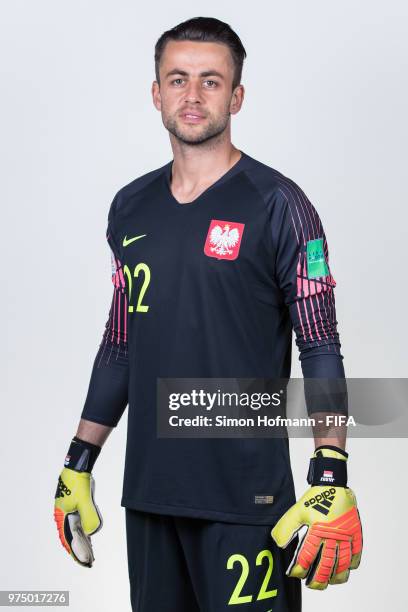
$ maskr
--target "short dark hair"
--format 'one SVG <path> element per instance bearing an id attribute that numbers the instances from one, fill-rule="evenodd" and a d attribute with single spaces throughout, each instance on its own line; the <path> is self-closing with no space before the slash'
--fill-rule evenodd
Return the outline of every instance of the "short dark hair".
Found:
<path id="1" fill-rule="evenodd" d="M 171 29 L 164 32 L 158 40 L 155 46 L 155 69 L 156 79 L 160 84 L 159 77 L 159 68 L 162 55 L 168 41 L 182 41 L 187 40 L 191 41 L 212 42 L 222 43 L 228 46 L 232 56 L 234 67 L 233 90 L 241 81 L 243 63 L 246 56 L 246 51 L 239 37 L 228 24 L 215 18 L 207 17 L 195 17 L 179 24 Z"/>

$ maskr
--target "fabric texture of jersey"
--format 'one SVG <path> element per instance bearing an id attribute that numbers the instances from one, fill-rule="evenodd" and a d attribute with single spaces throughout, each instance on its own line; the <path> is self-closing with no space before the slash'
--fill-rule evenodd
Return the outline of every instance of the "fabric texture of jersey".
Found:
<path id="1" fill-rule="evenodd" d="M 336 284 L 330 271 L 327 241 L 320 218 L 305 194 L 293 181 L 244 153 L 236 164 L 190 204 L 180 204 L 170 192 L 172 162 L 130 183 L 118 192 L 109 210 L 107 238 L 112 251 L 113 301 L 101 345 L 96 357 L 82 418 L 114 427 L 129 403 L 127 439 L 122 505 L 144 511 L 250 524 L 271 524 L 295 502 L 287 441 L 283 439 L 158 439 L 156 433 L 156 378 L 290 378 L 292 333 L 294 329 L 304 376 L 344 378 L 333 291 Z M 254 503 L 258 495 L 274 500 L 271 504 Z"/>

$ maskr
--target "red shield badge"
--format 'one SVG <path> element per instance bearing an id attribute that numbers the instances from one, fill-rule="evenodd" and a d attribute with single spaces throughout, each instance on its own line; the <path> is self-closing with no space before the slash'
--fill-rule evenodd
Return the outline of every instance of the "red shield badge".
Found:
<path id="1" fill-rule="evenodd" d="M 204 248 L 204 252 L 207 256 L 222 259 L 232 260 L 237 259 L 239 252 L 245 224 L 235 222 L 216 220 L 212 220 L 210 224 Z"/>

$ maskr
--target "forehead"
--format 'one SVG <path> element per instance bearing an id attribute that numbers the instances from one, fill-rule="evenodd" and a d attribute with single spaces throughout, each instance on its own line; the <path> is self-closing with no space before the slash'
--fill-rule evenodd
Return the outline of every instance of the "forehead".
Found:
<path id="1" fill-rule="evenodd" d="M 222 43 L 212 42 L 188 41 L 168 41 L 163 52 L 160 64 L 160 71 L 167 71 L 175 68 L 179 68 L 192 73 L 212 69 L 222 70 L 226 71 L 234 66 L 230 50 L 228 46 Z"/>

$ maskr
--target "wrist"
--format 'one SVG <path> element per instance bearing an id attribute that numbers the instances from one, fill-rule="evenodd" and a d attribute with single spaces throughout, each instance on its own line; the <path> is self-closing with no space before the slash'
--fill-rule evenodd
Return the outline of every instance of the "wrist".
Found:
<path id="1" fill-rule="evenodd" d="M 73 437 L 64 462 L 64 467 L 79 472 L 91 472 L 98 457 L 101 450 L 101 447 L 81 439 L 76 436 Z"/>
<path id="2" fill-rule="evenodd" d="M 323 445 L 316 448 L 314 453 L 310 461 L 307 482 L 313 486 L 323 486 L 327 485 L 343 487 L 347 487 L 347 465 L 348 453 L 338 447 L 327 445 Z"/>
<path id="3" fill-rule="evenodd" d="M 339 459 L 347 461 L 348 457 L 348 453 L 343 449 L 339 447 L 332 445 L 327 444 L 323 444 L 315 448 L 313 457 L 317 456 L 330 457 Z"/>

